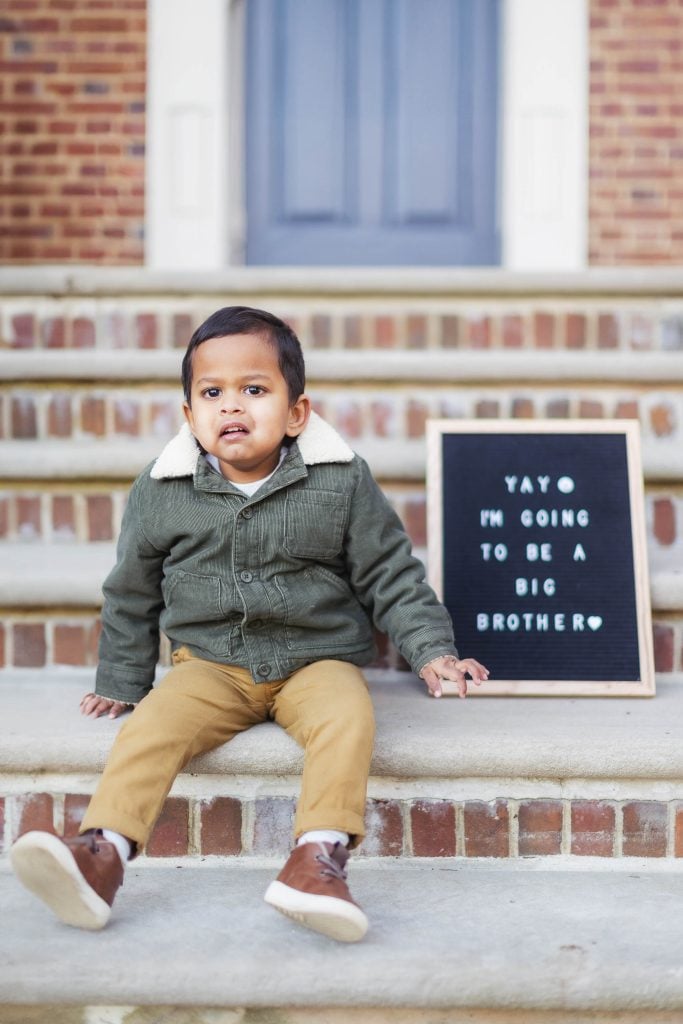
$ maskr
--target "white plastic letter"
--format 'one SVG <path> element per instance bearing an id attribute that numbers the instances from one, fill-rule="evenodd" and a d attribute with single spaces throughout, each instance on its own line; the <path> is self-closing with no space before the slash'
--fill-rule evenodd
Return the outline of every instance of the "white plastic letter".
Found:
<path id="1" fill-rule="evenodd" d="M 480 525 L 483 527 L 489 526 L 494 527 L 502 527 L 504 524 L 504 517 L 502 509 L 482 509 L 480 512 Z"/>

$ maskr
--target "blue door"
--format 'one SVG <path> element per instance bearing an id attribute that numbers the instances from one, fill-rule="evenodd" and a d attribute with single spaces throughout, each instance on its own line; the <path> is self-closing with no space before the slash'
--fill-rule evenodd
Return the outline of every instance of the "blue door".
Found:
<path id="1" fill-rule="evenodd" d="M 330 265 L 490 265 L 499 263 L 499 233 L 497 219 L 499 0 L 249 0 L 247 7 L 247 262 L 251 264 Z"/>

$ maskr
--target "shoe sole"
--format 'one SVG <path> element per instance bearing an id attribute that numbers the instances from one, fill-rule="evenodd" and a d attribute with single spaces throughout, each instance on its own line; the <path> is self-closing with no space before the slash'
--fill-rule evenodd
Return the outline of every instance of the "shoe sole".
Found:
<path id="1" fill-rule="evenodd" d="M 24 887 L 40 899 L 65 923 L 71 926 L 89 930 L 98 930 L 104 927 L 109 919 L 112 908 L 92 888 L 83 877 L 71 852 L 58 837 L 49 833 L 29 832 L 19 838 L 10 851 L 10 861 L 15 874 Z"/>
<path id="2" fill-rule="evenodd" d="M 264 897 L 265 902 L 298 923 L 315 931 L 342 942 L 359 942 L 365 935 L 368 929 L 368 921 L 362 910 L 354 904 L 335 897 L 308 894 L 292 888 L 276 880 L 270 883 Z"/>

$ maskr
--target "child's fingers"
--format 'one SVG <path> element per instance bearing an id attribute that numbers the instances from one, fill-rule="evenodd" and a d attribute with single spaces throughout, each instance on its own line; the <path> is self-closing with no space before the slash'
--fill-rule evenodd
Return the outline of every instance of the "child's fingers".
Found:
<path id="1" fill-rule="evenodd" d="M 441 678 L 433 669 L 428 666 L 425 666 L 421 673 L 421 677 L 426 684 L 430 695 L 437 698 L 442 696 Z"/>
<path id="2" fill-rule="evenodd" d="M 442 671 L 441 675 L 442 689 L 444 683 L 454 684 L 459 698 L 465 698 L 467 694 L 467 680 L 464 672 L 454 667 L 450 667 Z M 447 695 L 453 695 L 453 690 L 452 685 L 446 688 Z"/>
<path id="3" fill-rule="evenodd" d="M 470 675 L 474 683 L 478 685 L 487 680 L 489 676 L 489 670 L 473 658 L 469 658 L 458 661 L 457 666 L 461 671 Z"/>
<path id="4" fill-rule="evenodd" d="M 129 709 L 129 705 L 125 703 L 119 702 L 113 702 L 111 707 L 109 711 L 109 718 L 116 718 Z"/>
<path id="5" fill-rule="evenodd" d="M 87 716 L 91 714 L 95 708 L 99 706 L 101 699 L 100 697 L 93 693 L 87 693 L 82 699 L 80 703 L 80 709 L 82 714 Z"/>
<path id="6" fill-rule="evenodd" d="M 430 669 L 423 670 L 422 677 L 427 684 L 431 696 L 438 697 L 443 696 L 444 692 L 448 695 L 453 695 L 453 684 L 459 697 L 465 697 L 467 693 L 467 682 L 464 674 L 453 666 L 437 671 Z"/>
<path id="7" fill-rule="evenodd" d="M 82 714 L 88 717 L 99 717 L 105 714 L 112 718 L 118 717 L 121 713 L 127 709 L 127 704 L 99 696 L 95 694 L 89 693 L 84 696 L 80 703 L 80 709 Z"/>
<path id="8" fill-rule="evenodd" d="M 441 698 L 445 690 L 450 696 L 455 690 L 460 698 L 466 697 L 468 688 L 467 675 L 471 677 L 473 682 L 478 685 L 487 680 L 489 675 L 488 669 L 473 658 L 459 659 L 452 656 L 446 656 L 429 663 L 421 670 L 420 675 L 427 685 L 430 695 Z M 444 687 L 444 683 L 450 683 L 455 685 Z"/>

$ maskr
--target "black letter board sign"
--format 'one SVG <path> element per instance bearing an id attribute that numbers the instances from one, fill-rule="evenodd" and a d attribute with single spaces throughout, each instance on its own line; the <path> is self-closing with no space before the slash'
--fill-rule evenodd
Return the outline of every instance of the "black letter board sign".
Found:
<path id="1" fill-rule="evenodd" d="M 654 675 L 638 423 L 631 421 L 477 421 L 439 420 L 428 422 L 429 577 L 432 584 L 452 616 L 460 657 L 474 657 L 489 667 L 492 681 L 472 691 L 484 694 L 567 695 L 654 695 Z"/>

